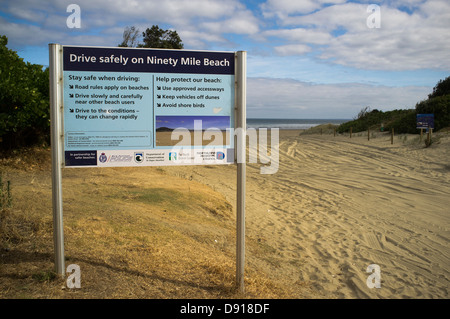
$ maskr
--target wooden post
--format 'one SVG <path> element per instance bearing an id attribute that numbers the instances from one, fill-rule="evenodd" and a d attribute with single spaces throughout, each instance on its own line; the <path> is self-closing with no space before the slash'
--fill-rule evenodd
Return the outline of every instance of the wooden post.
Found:
<path id="1" fill-rule="evenodd" d="M 420 131 L 420 143 L 422 141 L 423 135 L 423 128 L 421 128 Z"/>
<path id="2" fill-rule="evenodd" d="M 394 128 L 392 128 L 391 135 L 391 144 L 393 144 L 394 134 Z"/>
<path id="3" fill-rule="evenodd" d="M 368 141 L 370 141 L 370 128 L 368 128 Z"/>
<path id="4" fill-rule="evenodd" d="M 350 139 L 352 136 L 352 126 L 350 129 Z"/>
<path id="5" fill-rule="evenodd" d="M 321 136 L 323 132 L 322 133 L 323 129 L 321 127 L 320 134 Z"/>

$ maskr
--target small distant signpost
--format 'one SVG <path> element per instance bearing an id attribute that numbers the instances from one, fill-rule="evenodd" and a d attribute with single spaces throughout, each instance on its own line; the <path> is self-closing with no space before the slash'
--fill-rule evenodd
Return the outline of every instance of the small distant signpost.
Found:
<path id="1" fill-rule="evenodd" d="M 416 128 L 419 129 L 434 129 L 434 114 L 417 114 L 416 121 Z"/>
<path id="2" fill-rule="evenodd" d="M 416 128 L 421 130 L 420 136 L 420 140 L 422 140 L 423 133 L 423 129 L 425 129 L 428 134 L 427 139 L 428 143 L 430 143 L 431 135 L 434 128 L 434 114 L 417 114 L 416 119 Z"/>

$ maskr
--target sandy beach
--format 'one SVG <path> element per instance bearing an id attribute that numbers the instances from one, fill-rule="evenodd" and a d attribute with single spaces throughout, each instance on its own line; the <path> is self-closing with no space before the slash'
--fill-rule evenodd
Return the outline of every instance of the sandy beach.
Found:
<path id="1" fill-rule="evenodd" d="M 67 263 L 79 265 L 82 270 L 82 290 L 61 289 L 62 281 L 48 279 L 54 268 L 50 160 L 50 149 L 34 149 L 0 163 L 3 183 L 12 181 L 12 207 L 4 212 L 0 261 L 0 298 L 275 298 L 309 299 L 336 298 L 342 299 L 377 298 L 424 298 L 449 299 L 450 275 L 450 132 L 434 134 L 433 144 L 428 149 L 418 135 L 395 135 L 392 145 L 389 133 L 372 132 L 368 142 L 366 133 L 335 136 L 326 129 L 322 135 L 292 130 L 279 130 L 279 169 L 273 174 L 261 174 L 262 162 L 246 164 L 246 295 L 234 292 L 235 268 L 236 165 L 176 166 L 151 167 L 64 169 L 64 220 Z M 373 287 L 379 278 L 379 288 Z M 267 153 L 263 146 L 259 153 Z"/>
<path id="2" fill-rule="evenodd" d="M 450 283 L 450 215 L 450 133 L 441 133 L 439 141 L 426 149 L 416 134 L 395 136 L 393 145 L 388 134 L 376 133 L 367 141 L 367 133 L 337 136 L 327 134 L 299 135 L 299 131 L 280 130 L 279 154 L 281 159 L 276 174 L 260 175 L 261 164 L 247 164 L 246 207 L 246 236 L 256 241 L 259 245 L 246 248 L 246 267 L 260 268 L 274 280 L 292 289 L 296 298 L 448 298 Z M 233 164 L 220 166 L 164 167 L 168 174 L 189 176 L 221 193 L 235 206 L 236 190 L 236 168 Z M 380 288 L 369 288 L 366 281 L 372 273 L 367 272 L 368 265 L 378 264 L 380 272 Z"/>

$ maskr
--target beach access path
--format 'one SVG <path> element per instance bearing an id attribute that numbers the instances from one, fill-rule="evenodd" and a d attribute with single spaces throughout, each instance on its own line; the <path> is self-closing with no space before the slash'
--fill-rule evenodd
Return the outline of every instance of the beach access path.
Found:
<path id="1" fill-rule="evenodd" d="M 416 141 L 417 135 L 395 136 L 393 145 L 388 134 L 374 134 L 369 142 L 364 134 L 350 136 L 327 134 L 301 135 L 295 130 L 280 130 L 279 149 L 279 170 L 274 174 L 260 175 L 261 164 L 248 164 L 246 191 L 246 237 L 256 239 L 260 247 L 247 247 L 246 257 L 247 267 L 257 267 L 291 290 L 296 298 L 448 298 L 450 283 L 450 135 L 445 133 L 438 142 L 428 148 Z M 235 206 L 236 190 L 236 167 L 231 165 L 167 167 L 168 174 L 178 174 L 182 172 L 224 194 L 228 201 Z M 366 270 L 372 264 L 379 265 L 380 288 L 370 288 L 366 281 L 373 273 Z"/>

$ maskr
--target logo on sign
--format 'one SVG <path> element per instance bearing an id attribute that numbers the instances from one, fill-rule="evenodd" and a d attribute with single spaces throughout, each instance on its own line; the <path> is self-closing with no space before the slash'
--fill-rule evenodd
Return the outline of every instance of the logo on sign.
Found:
<path id="1" fill-rule="evenodd" d="M 99 155 L 99 160 L 101 163 L 105 163 L 107 161 L 107 157 L 105 153 L 101 153 L 100 157 Z"/>
<path id="2" fill-rule="evenodd" d="M 141 152 L 135 152 L 134 155 L 134 159 L 136 163 L 142 163 L 144 159 L 143 153 Z"/>
<path id="3" fill-rule="evenodd" d="M 175 152 L 169 152 L 169 161 L 175 161 L 177 158 L 177 153 Z"/>
<path id="4" fill-rule="evenodd" d="M 216 158 L 219 160 L 223 160 L 225 158 L 225 154 L 222 152 L 217 152 L 216 154 Z"/>

